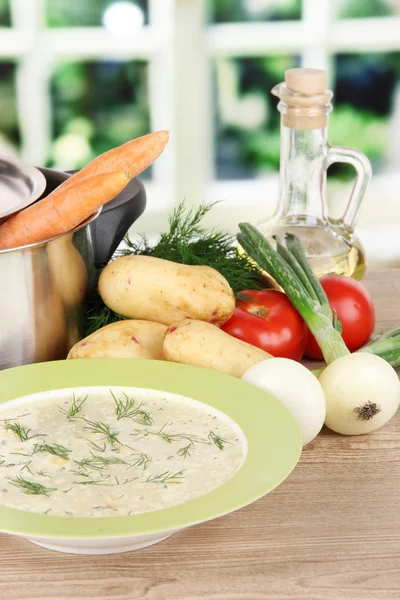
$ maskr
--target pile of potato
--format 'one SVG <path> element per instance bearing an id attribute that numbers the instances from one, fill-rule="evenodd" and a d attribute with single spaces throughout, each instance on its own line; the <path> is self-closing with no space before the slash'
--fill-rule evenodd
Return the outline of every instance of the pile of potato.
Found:
<path id="1" fill-rule="evenodd" d="M 235 296 L 226 279 L 214 269 L 207 266 L 188 266 L 161 259 L 139 255 L 118 258 L 105 267 L 99 279 L 98 290 L 105 304 L 112 310 L 127 319 L 103 327 L 75 345 L 68 354 L 68 359 L 97 358 L 140 358 L 170 361 L 209 368 L 239 377 L 251 366 L 269 357 L 268 353 L 230 336 L 219 329 L 231 316 L 235 307 Z"/>

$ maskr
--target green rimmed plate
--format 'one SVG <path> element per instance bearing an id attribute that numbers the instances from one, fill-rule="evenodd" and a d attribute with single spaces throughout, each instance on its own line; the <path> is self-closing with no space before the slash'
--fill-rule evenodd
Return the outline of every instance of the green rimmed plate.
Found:
<path id="1" fill-rule="evenodd" d="M 209 370 L 172 363 L 134 359 L 86 359 L 82 360 L 58 361 L 20 367 L 0 372 L 1 403 L 24 396 L 57 389 L 93 386 L 122 386 L 151 389 L 186 396 L 213 407 L 230 417 L 241 429 L 246 437 L 248 450 L 243 466 L 230 480 L 208 493 L 182 504 L 151 512 L 122 517 L 87 518 L 59 517 L 25 512 L 0 505 L 0 531 L 24 537 L 37 544 L 60 551 L 89 554 L 109 553 L 127 551 L 151 545 L 186 527 L 216 518 L 246 506 L 272 490 L 289 475 L 300 457 L 302 446 L 301 432 L 293 417 L 280 402 L 265 392 L 240 380 Z"/>

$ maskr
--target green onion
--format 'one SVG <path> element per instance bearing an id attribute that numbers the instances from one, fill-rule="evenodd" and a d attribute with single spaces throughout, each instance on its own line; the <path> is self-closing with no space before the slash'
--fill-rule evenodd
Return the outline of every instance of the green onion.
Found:
<path id="1" fill-rule="evenodd" d="M 239 242 L 248 255 L 257 263 L 260 268 L 268 272 L 282 288 L 302 317 L 321 348 L 325 361 L 329 364 L 340 357 L 350 354 L 338 330 L 339 325 L 333 326 L 333 317 L 326 294 L 308 263 L 306 255 L 299 239 L 294 234 L 285 234 L 286 247 L 277 239 L 277 251 L 273 248 L 260 232 L 253 225 L 246 223 L 239 224 L 240 232 L 237 237 Z"/>
<path id="2" fill-rule="evenodd" d="M 400 328 L 396 328 L 372 339 L 368 344 L 360 349 L 359 352 L 368 352 L 381 357 L 393 367 L 396 368 L 400 367 Z"/>

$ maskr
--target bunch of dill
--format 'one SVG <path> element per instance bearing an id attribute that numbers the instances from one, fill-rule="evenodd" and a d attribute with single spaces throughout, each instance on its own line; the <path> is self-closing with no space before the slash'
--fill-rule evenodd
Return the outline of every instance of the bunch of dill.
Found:
<path id="1" fill-rule="evenodd" d="M 188 265 L 204 265 L 212 267 L 218 271 L 227 279 L 235 294 L 245 289 L 264 289 L 267 285 L 266 280 L 257 266 L 248 259 L 247 255 L 239 252 L 235 236 L 223 231 L 205 228 L 202 223 L 204 218 L 216 203 L 204 204 L 197 207 L 187 208 L 182 201 L 174 210 L 169 219 L 169 228 L 167 232 L 161 234 L 159 241 L 152 246 L 146 237 L 141 235 L 138 241 L 132 241 L 128 235 L 125 239 L 126 248 L 117 251 L 115 257 L 131 255 L 146 255 Z M 94 291 L 88 299 L 86 307 L 87 327 L 86 336 L 107 324 L 123 319 L 104 304 L 98 293 Z"/>

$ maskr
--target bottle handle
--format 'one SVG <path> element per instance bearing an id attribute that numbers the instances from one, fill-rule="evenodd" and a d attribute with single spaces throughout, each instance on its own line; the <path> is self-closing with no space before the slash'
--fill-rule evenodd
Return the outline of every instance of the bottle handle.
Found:
<path id="1" fill-rule="evenodd" d="M 331 219 L 332 223 L 337 226 L 353 231 L 355 226 L 358 215 L 365 192 L 372 178 L 372 168 L 369 159 L 361 152 L 350 148 L 328 145 L 327 160 L 327 168 L 332 164 L 337 162 L 351 164 L 354 168 L 356 172 L 356 179 L 346 208 L 341 218 L 337 219 Z"/>

